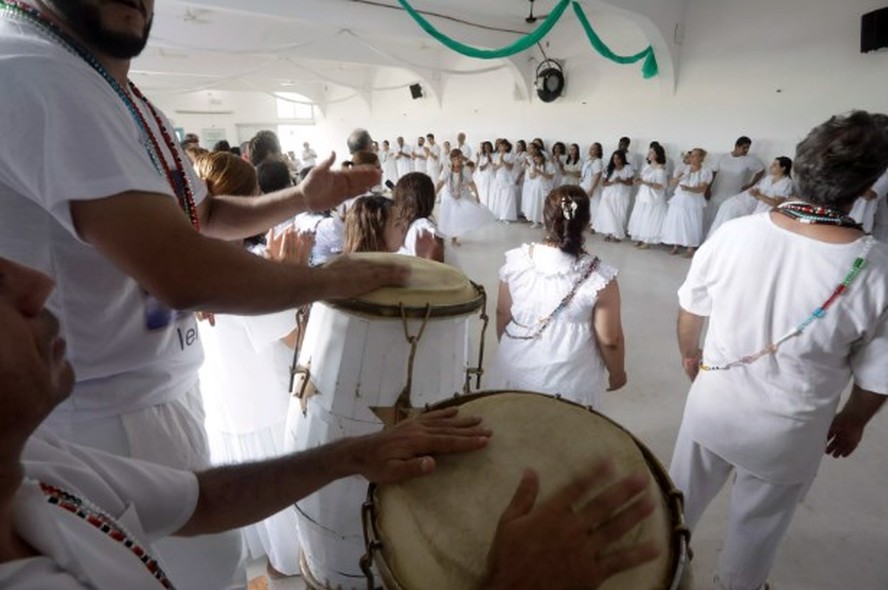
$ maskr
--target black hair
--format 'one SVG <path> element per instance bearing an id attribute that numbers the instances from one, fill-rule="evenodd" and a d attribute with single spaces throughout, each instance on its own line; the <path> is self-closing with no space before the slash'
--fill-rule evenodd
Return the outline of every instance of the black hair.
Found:
<path id="1" fill-rule="evenodd" d="M 627 164 L 627 158 L 625 150 L 615 150 L 612 154 L 609 161 L 607 168 L 607 177 L 609 180 L 613 172 L 616 168 L 614 161 L 614 157 L 618 155 L 620 156 L 624 166 Z"/>
<path id="2" fill-rule="evenodd" d="M 735 143 L 735 147 L 747 146 L 751 146 L 752 142 L 752 141 L 749 137 L 745 136 L 742 136 L 737 139 Z"/>
<path id="3" fill-rule="evenodd" d="M 292 186 L 292 181 L 289 168 L 284 160 L 276 158 L 269 158 L 256 166 L 256 170 L 260 189 L 263 194 L 271 193 Z"/>

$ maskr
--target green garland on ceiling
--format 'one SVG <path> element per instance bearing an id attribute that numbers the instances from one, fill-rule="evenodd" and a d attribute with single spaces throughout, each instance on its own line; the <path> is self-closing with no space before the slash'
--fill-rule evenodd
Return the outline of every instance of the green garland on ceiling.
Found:
<path id="1" fill-rule="evenodd" d="M 572 3 L 574 11 L 594 49 L 601 55 L 612 62 L 620 64 L 630 64 L 644 60 L 642 72 L 646 80 L 658 75 L 658 66 L 653 47 L 649 46 L 644 50 L 632 56 L 620 56 L 613 52 L 602 40 L 595 31 L 578 2 L 569 0 L 560 0 L 558 4 L 536 30 L 508 45 L 497 49 L 483 49 L 467 45 L 450 38 L 437 29 L 405 0 L 398 0 L 401 5 L 423 30 L 450 49 L 465 56 L 480 59 L 497 59 L 511 56 L 524 51 L 535 45 L 549 33 L 565 12 L 568 6 Z"/>

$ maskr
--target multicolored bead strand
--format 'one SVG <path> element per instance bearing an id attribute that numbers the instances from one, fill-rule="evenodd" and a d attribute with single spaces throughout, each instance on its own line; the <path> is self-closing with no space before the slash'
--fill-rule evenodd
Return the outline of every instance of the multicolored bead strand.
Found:
<path id="1" fill-rule="evenodd" d="M 165 177 L 194 228 L 199 231 L 199 222 L 193 192 L 176 144 L 154 107 L 130 80 L 129 85 L 133 92 L 149 109 L 174 159 L 175 173 L 182 180 L 178 183 L 172 171 L 167 165 L 160 145 L 138 106 L 129 94 L 95 57 L 52 22 L 45 15 L 35 8 L 16 0 L 0 0 L 0 12 L 27 21 L 55 41 L 70 53 L 82 59 L 97 73 L 102 77 L 124 104 L 142 134 L 149 141 L 143 145 L 153 165 L 159 174 Z"/>
<path id="2" fill-rule="evenodd" d="M 135 538 L 113 519 L 101 510 L 82 499 L 60 488 L 39 482 L 39 487 L 44 494 L 48 503 L 59 507 L 77 516 L 106 535 L 113 540 L 123 545 L 140 561 L 163 588 L 172 589 L 173 585 L 159 564 Z"/>
<path id="3" fill-rule="evenodd" d="M 818 224 L 833 225 L 857 229 L 861 229 L 861 225 L 859 224 L 845 212 L 828 207 L 814 205 L 809 203 L 798 201 L 790 201 L 777 206 L 777 211 L 799 222 L 809 224 Z"/>
<path id="4" fill-rule="evenodd" d="M 700 369 L 704 371 L 714 371 L 727 370 L 733 367 L 751 363 L 764 356 L 775 354 L 781 345 L 791 339 L 799 336 L 812 324 L 819 319 L 823 319 L 830 308 L 848 289 L 861 272 L 865 268 L 868 256 L 876 240 L 869 236 L 865 238 L 862 251 L 852 264 L 852 268 L 826 301 L 814 310 L 805 320 L 774 343 L 768 345 L 758 352 L 741 358 L 723 365 L 710 365 L 701 360 Z"/>

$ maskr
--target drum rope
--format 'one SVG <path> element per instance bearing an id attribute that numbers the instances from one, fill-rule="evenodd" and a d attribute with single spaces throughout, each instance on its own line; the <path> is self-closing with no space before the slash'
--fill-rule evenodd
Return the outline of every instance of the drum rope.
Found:
<path id="1" fill-rule="evenodd" d="M 298 359 L 301 346 L 311 307 L 309 304 L 298 308 L 296 312 L 296 337 L 290 372 L 289 391 L 293 391 L 296 375 L 302 372 L 298 364 Z"/>
<path id="2" fill-rule="evenodd" d="M 481 379 L 484 373 L 483 367 L 485 343 L 485 338 L 489 322 L 489 316 L 487 312 L 487 305 L 488 301 L 486 291 L 482 285 L 472 282 L 472 284 L 479 293 L 482 299 L 481 316 L 482 325 L 479 346 L 478 362 L 477 367 L 471 368 L 467 368 L 464 389 L 465 394 L 470 393 L 470 383 L 473 375 L 476 379 L 475 389 L 480 389 L 481 385 Z"/>
<path id="3" fill-rule="evenodd" d="M 432 312 L 431 304 L 427 304 L 421 326 L 415 336 L 410 335 L 406 311 L 402 302 L 399 306 L 405 338 L 410 348 L 408 359 L 407 368 L 406 383 L 395 404 L 396 414 L 395 423 L 408 416 L 408 410 L 413 407 L 411 400 L 413 373 L 414 364 L 417 346 L 423 335 Z"/>

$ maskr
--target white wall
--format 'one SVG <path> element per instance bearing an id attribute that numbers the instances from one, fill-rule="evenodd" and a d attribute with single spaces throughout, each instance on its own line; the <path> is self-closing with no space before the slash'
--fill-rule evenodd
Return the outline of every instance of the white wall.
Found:
<path id="1" fill-rule="evenodd" d="M 518 102 L 514 98 L 514 82 L 505 70 L 479 76 L 447 77 L 440 107 L 434 96 L 413 101 L 406 89 L 373 93 L 372 108 L 358 98 L 330 106 L 323 122 L 331 146 L 341 150 L 346 134 L 357 125 L 367 127 L 379 140 L 404 135 L 411 143 L 417 135 L 433 130 L 441 141 L 464 129 L 471 143 L 498 136 L 554 139 L 586 145 L 599 140 L 609 151 L 620 135 L 629 135 L 637 148 L 656 138 L 673 153 L 698 145 L 712 152 L 726 152 L 741 133 L 754 138 L 753 152 L 765 159 L 794 153 L 794 145 L 813 126 L 831 115 L 856 108 L 888 112 L 888 52 L 864 55 L 859 53 L 860 15 L 885 5 L 884 0 L 688 0 L 676 93 L 661 90 L 659 82 L 642 80 L 639 66 L 616 66 L 595 55 L 575 23 L 560 23 L 550 54 L 566 60 L 567 96 L 552 104 Z M 209 123 L 226 126 L 234 135 L 236 122 L 277 122 L 273 99 L 260 93 L 225 93 L 219 108 L 236 110 L 230 117 L 181 116 L 173 112 L 200 98 L 162 95 L 155 99 L 188 132 Z M 636 25 L 615 17 L 601 18 L 603 35 L 618 53 L 632 53 L 647 44 Z M 391 81 L 383 71 L 376 86 L 387 86 Z"/>

